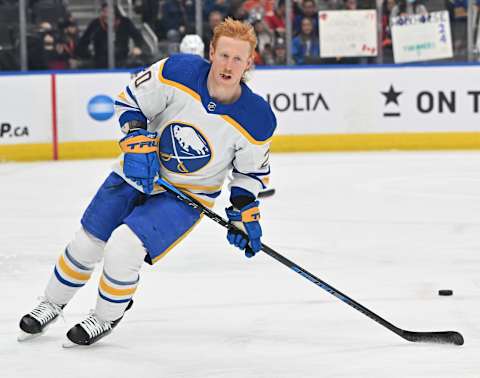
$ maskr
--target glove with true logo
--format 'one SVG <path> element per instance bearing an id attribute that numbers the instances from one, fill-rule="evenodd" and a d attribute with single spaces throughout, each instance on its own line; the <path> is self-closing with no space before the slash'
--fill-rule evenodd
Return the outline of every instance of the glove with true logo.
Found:
<path id="1" fill-rule="evenodd" d="M 248 257 L 253 257 L 257 252 L 261 250 L 261 242 L 262 230 L 259 222 L 260 218 L 260 214 L 258 206 L 260 202 L 254 201 L 239 210 L 232 207 L 225 209 L 229 221 L 240 229 L 244 234 L 230 230 L 227 232 L 227 240 L 233 245 L 242 250 L 245 250 L 245 255 Z M 244 236 L 248 236 L 248 239 Z"/>
<path id="2" fill-rule="evenodd" d="M 120 140 L 119 144 L 121 149 L 124 153 L 123 170 L 126 177 L 141 186 L 142 186 L 144 193 L 148 194 L 152 192 L 155 178 L 159 176 L 160 166 L 158 152 L 159 139 L 156 132 L 152 132 L 142 129 L 138 129 L 128 133 L 125 137 Z"/>

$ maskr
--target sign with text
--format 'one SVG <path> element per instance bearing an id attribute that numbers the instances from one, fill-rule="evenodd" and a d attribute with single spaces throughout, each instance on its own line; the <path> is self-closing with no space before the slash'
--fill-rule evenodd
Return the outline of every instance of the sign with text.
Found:
<path id="1" fill-rule="evenodd" d="M 391 23 L 392 39 L 394 56 L 395 63 L 400 63 L 450 58 L 453 56 L 450 24 L 447 10 L 420 15 L 410 15 L 395 17 L 392 18 Z"/>
<path id="2" fill-rule="evenodd" d="M 0 88 L 2 89 L 0 93 L 0 145 L 8 145 L 38 143 L 49 143 L 52 139 L 52 115 L 51 92 L 51 80 L 50 76 L 42 75 L 22 75 L 20 76 L 0 76 Z"/>
<path id="3" fill-rule="evenodd" d="M 340 10 L 336 11 L 319 11 L 319 18 L 320 50 L 320 56 L 325 58 L 332 57 L 351 57 L 376 56 L 378 52 L 377 47 L 376 10 Z"/>

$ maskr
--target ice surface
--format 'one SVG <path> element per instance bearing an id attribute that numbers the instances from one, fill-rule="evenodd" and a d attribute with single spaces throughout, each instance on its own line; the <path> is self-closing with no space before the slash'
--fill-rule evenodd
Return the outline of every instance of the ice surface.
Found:
<path id="1" fill-rule="evenodd" d="M 110 169 L 112 160 L 0 164 L 0 377 L 184 377 L 188 378 L 379 377 L 480 377 L 480 152 L 343 154 L 282 154 L 272 155 L 272 181 L 277 190 L 275 196 L 262 201 L 264 243 L 403 329 L 427 331 L 458 330 L 465 336 L 465 346 L 417 344 L 407 342 L 266 255 L 246 259 L 225 241 L 225 230 L 207 218 L 179 246 L 153 267 L 144 266 L 135 305 L 111 335 L 90 348 L 62 349 L 61 344 L 68 328 L 83 318 L 94 305 L 99 271 L 66 308 L 65 319 L 54 324 L 45 336 L 20 345 L 16 340 L 18 320 L 36 305 L 36 297 L 41 295 L 57 258 L 78 227 L 81 213 Z M 225 192 L 214 209 L 222 214 L 226 201 Z M 438 289 L 453 289 L 453 297 L 438 297 Z"/>

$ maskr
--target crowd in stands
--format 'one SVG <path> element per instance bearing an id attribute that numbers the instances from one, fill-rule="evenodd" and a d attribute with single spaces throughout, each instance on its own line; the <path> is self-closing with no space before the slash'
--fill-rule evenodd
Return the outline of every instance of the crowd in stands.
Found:
<path id="1" fill-rule="evenodd" d="M 99 13 L 81 34 L 74 18 L 68 9 L 68 0 L 27 0 L 29 25 L 27 38 L 28 68 L 34 70 L 51 69 L 108 68 L 107 9 L 106 3 L 101 5 Z M 160 56 L 152 56 L 137 25 L 116 6 L 114 14 L 115 44 L 115 57 L 116 67 L 131 67 L 149 64 L 163 56 L 177 52 L 182 36 L 195 33 L 195 0 L 133 0 L 134 13 L 154 31 L 160 42 Z M 215 27 L 226 17 L 231 17 L 251 23 L 258 37 L 258 45 L 255 55 L 255 65 L 286 65 L 286 9 L 285 0 L 204 0 L 203 5 L 203 38 L 206 56 L 208 56 L 209 42 Z M 320 59 L 318 11 L 323 10 L 337 10 L 376 9 L 376 0 L 293 0 L 292 17 L 291 21 L 293 36 L 291 43 L 294 64 L 353 63 L 376 61 L 357 58 L 338 58 Z M 407 14 L 420 14 L 428 12 L 424 0 L 383 0 L 382 15 L 382 41 L 384 62 L 393 62 L 390 17 Z M 0 69 L 17 69 L 15 58 L 18 54 L 18 24 L 8 27 L 5 22 L 7 10 L 18 6 L 18 0 L 0 0 Z M 458 21 L 460 26 L 453 28 L 455 48 L 465 48 L 466 34 L 462 28 L 466 28 L 466 13 L 459 12 L 466 9 L 466 0 L 445 0 L 445 8 L 449 11 L 452 22 Z M 17 35 L 16 43 L 14 35 L 16 31 Z"/>

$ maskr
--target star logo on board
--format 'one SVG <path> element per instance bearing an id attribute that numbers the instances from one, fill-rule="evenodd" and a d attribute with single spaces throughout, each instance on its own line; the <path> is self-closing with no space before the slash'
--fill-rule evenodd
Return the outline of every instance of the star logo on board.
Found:
<path id="1" fill-rule="evenodd" d="M 399 100 L 398 102 L 399 96 L 404 92 L 400 91 L 396 91 L 393 86 L 393 84 L 391 84 L 389 89 L 385 92 L 382 91 L 381 93 L 385 98 L 385 102 L 384 106 L 386 106 L 387 107 L 390 103 L 394 106 L 399 106 Z M 389 111 L 387 111 L 383 113 L 384 118 L 385 117 L 399 117 L 401 114 L 397 111 L 393 112 Z"/>

